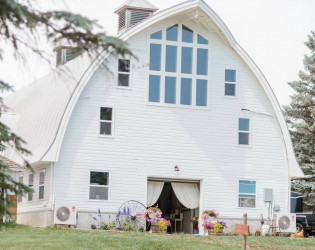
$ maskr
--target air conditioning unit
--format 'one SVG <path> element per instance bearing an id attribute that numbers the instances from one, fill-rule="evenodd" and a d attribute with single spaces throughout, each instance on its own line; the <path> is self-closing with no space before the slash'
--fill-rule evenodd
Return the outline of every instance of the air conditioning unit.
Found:
<path id="1" fill-rule="evenodd" d="M 276 214 L 276 219 L 277 231 L 280 232 L 286 232 L 295 233 L 296 231 L 296 214 L 292 213 L 288 213 L 290 214 Z"/>
<path id="2" fill-rule="evenodd" d="M 55 204 L 54 209 L 54 224 L 71 225 L 76 225 L 76 206 L 74 205 L 65 205 Z"/>

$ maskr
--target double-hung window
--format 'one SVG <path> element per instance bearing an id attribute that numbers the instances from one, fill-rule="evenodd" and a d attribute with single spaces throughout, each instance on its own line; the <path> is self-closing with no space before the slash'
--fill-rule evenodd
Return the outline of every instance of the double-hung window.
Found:
<path id="1" fill-rule="evenodd" d="M 33 189 L 34 177 L 34 175 L 33 174 L 29 174 L 28 183 L 28 187 L 32 189 Z M 33 199 L 33 193 L 31 192 L 32 193 L 28 193 L 28 201 L 32 201 Z"/>
<path id="2" fill-rule="evenodd" d="M 123 87 L 129 87 L 130 85 L 130 60 L 124 59 L 119 59 L 118 62 L 118 86 Z"/>
<path id="3" fill-rule="evenodd" d="M 246 207 L 255 208 L 256 206 L 256 181 L 250 180 L 239 180 L 239 187 L 238 202 L 238 206 L 241 207 Z"/>
<path id="4" fill-rule="evenodd" d="M 100 110 L 100 135 L 108 136 L 112 136 L 113 134 L 113 109 L 109 107 L 101 107 Z"/>
<path id="5" fill-rule="evenodd" d="M 22 201 L 22 196 L 20 193 L 17 198 L 18 203 L 21 203 Z M 19 183 L 23 184 L 23 176 L 19 176 Z"/>
<path id="6" fill-rule="evenodd" d="M 44 199 L 44 192 L 45 176 L 45 169 L 41 169 L 43 170 L 40 170 L 39 175 L 39 199 Z"/>
<path id="7" fill-rule="evenodd" d="M 90 179 L 89 198 L 91 200 L 109 200 L 109 174 L 108 172 L 94 171 L 90 171 Z"/>
<path id="8" fill-rule="evenodd" d="M 250 119 L 246 118 L 239 118 L 239 122 L 238 137 L 238 144 L 241 145 L 249 145 L 250 143 Z"/>
<path id="9" fill-rule="evenodd" d="M 225 96 L 236 96 L 236 70 L 228 69 L 226 69 L 225 72 Z"/>

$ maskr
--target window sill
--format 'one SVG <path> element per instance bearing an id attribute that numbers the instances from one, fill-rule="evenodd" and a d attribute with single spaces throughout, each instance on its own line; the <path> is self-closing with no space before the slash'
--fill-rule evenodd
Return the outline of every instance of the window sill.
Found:
<path id="1" fill-rule="evenodd" d="M 103 135 L 99 134 L 98 137 L 101 138 L 110 138 L 114 139 L 114 136 L 112 135 Z"/>
<path id="2" fill-rule="evenodd" d="M 241 148 L 252 148 L 252 146 L 250 145 L 246 145 L 238 144 L 237 146 Z"/>
<path id="3" fill-rule="evenodd" d="M 117 89 L 130 90 L 131 90 L 133 89 L 129 86 L 117 86 Z"/>
<path id="4" fill-rule="evenodd" d="M 206 106 L 198 106 L 188 105 L 174 104 L 170 104 L 154 102 L 148 102 L 147 101 L 146 106 L 151 106 L 167 108 L 175 108 L 186 109 L 190 109 L 201 110 L 210 111 L 210 107 Z"/>
<path id="5" fill-rule="evenodd" d="M 93 199 L 89 199 L 86 201 L 91 202 L 106 202 L 106 203 L 111 201 L 109 200 L 98 200 L 94 199 L 96 200 Z"/>
<path id="6" fill-rule="evenodd" d="M 256 207 L 237 207 L 237 209 L 241 209 L 245 210 L 249 209 L 250 210 L 258 210 L 258 208 Z"/>
<path id="7" fill-rule="evenodd" d="M 224 95 L 223 98 L 230 99 L 239 99 L 237 98 L 239 97 L 235 96 Z"/>

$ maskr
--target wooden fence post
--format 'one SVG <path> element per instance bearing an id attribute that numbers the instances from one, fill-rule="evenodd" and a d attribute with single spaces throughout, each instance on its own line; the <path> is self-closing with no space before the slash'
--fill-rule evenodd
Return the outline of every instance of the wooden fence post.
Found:
<path id="1" fill-rule="evenodd" d="M 246 237 L 248 236 L 244 235 L 243 234 L 242 245 L 242 249 L 245 250 L 246 250 L 247 246 L 246 248 L 247 242 L 245 241 L 247 241 Z M 244 213 L 243 216 L 243 224 L 246 225 L 247 225 L 247 213 Z"/>

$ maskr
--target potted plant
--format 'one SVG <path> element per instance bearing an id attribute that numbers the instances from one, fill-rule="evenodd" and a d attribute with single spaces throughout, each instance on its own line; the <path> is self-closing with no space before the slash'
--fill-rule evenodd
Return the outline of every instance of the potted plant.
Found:
<path id="1" fill-rule="evenodd" d="M 195 234 L 199 234 L 199 228 L 198 224 L 199 226 L 198 219 L 200 217 L 196 216 L 192 218 L 191 221 L 193 224 L 193 229 L 195 232 Z"/>
<path id="2" fill-rule="evenodd" d="M 150 232 L 158 232 L 159 230 L 159 221 L 161 220 L 162 216 L 162 212 L 157 206 L 155 207 L 150 207 L 145 210 L 142 214 L 143 218 L 148 222 L 149 222 L 150 226 Z"/>

